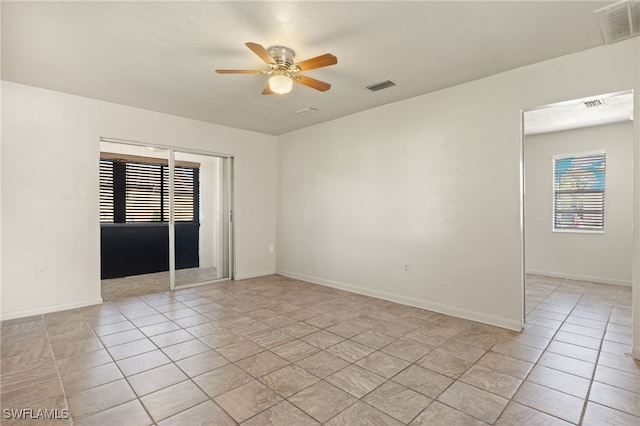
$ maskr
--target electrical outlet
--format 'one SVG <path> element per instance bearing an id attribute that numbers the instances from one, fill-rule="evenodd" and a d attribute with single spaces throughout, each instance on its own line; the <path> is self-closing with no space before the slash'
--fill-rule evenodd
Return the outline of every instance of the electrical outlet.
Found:
<path id="1" fill-rule="evenodd" d="M 47 273 L 46 267 L 42 266 L 38 266 L 40 267 L 36 267 L 36 277 L 37 279 L 41 279 L 46 277 Z"/>
<path id="2" fill-rule="evenodd" d="M 269 252 L 272 253 L 274 252 L 274 245 L 269 245 L 268 248 Z"/>
<path id="3" fill-rule="evenodd" d="M 404 264 L 403 267 L 403 272 L 406 273 L 410 273 L 411 271 L 410 264 Z"/>

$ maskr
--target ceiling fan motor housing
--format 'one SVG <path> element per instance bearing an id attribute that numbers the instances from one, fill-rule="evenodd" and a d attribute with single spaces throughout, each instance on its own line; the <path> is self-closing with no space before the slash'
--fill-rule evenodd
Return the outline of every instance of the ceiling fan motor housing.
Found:
<path id="1" fill-rule="evenodd" d="M 291 49 L 283 46 L 272 46 L 266 50 L 276 63 L 278 65 L 278 69 L 288 69 L 292 67 L 294 63 L 295 52 Z"/>

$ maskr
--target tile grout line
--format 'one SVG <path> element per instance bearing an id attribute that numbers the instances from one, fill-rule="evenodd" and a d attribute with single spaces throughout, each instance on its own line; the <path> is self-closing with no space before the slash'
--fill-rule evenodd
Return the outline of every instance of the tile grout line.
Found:
<path id="1" fill-rule="evenodd" d="M 560 327 L 558 328 L 552 337 L 548 341 L 545 345 L 540 354 L 532 364 L 533 364 L 530 371 L 527 374 L 521 381 L 521 382 L 515 390 L 505 406 L 500 413 L 493 424 L 495 424 L 500 420 L 507 408 L 510 402 L 512 402 L 520 404 L 521 403 L 512 399 L 518 392 L 523 385 L 533 369 L 537 365 L 539 360 L 543 355 L 547 348 L 550 344 L 557 333 Z M 525 313 L 525 324 L 526 322 L 526 317 L 532 312 L 536 309 L 550 296 L 562 285 L 559 285 L 541 301 L 537 303 L 535 307 L 531 311 Z M 541 411 L 533 407 L 528 407 L 527 407 L 536 411 L 540 412 Z M 565 321 L 569 315 L 570 314 L 566 314 Z M 555 416 L 551 416 L 556 418 L 560 419 Z M 564 279 L 563 283 L 567 281 Z M 520 334 L 523 332 L 521 330 Z M 492 348 L 495 346 L 494 344 Z M 525 406 L 527 405 L 521 404 Z M 526 306 L 526 299 L 525 304 Z"/>
<path id="2" fill-rule="evenodd" d="M 189 381 L 195 385 L 203 394 L 226 414 L 231 418 L 233 418 L 223 407 L 219 406 L 210 395 L 196 383 L 190 375 L 180 368 L 176 361 L 175 361 L 164 352 L 161 347 L 152 340 L 151 337 L 142 332 L 137 325 L 133 323 L 130 318 L 116 307 L 127 320 L 131 322 L 138 331 L 144 335 L 146 339 L 150 341 L 162 354 L 168 358 L 172 362 L 162 365 L 173 365 L 181 371 L 187 378 L 187 379 L 171 385 L 166 386 L 149 393 L 149 395 L 183 382 Z M 121 371 L 125 379 L 136 396 L 140 404 L 148 414 L 154 425 L 156 425 L 160 422 L 189 410 L 203 403 L 201 402 L 193 406 L 187 408 L 177 413 L 172 414 L 167 418 L 156 421 L 149 411 L 144 403 L 143 403 L 141 398 L 130 383 L 127 376 Z M 145 304 L 172 323 L 175 324 L 174 320 L 168 317 L 162 312 L 158 311 L 155 306 L 150 305 L 147 301 L 141 298 L 141 299 Z M 190 333 L 180 325 L 176 324 L 176 325 L 189 334 L 196 340 L 200 341 L 197 337 Z M 161 367 L 161 365 L 147 370 L 135 374 L 140 374 Z M 175 291 L 169 290 L 169 291 L 175 297 Z M 114 363 L 120 368 L 117 363 L 114 358 Z M 108 349 L 105 347 L 106 351 L 111 355 Z M 182 302 L 174 297 L 174 299 L 181 303 Z M 170 333 L 171 332 L 161 333 L 158 335 Z M 173 345 L 169 345 L 165 347 L 175 346 Z M 221 353 L 220 355 L 224 357 Z"/>
<path id="3" fill-rule="evenodd" d="M 145 405 L 141 403 L 140 397 L 132 386 L 128 379 L 128 377 L 122 370 L 120 366 L 117 362 L 100 336 L 95 332 L 94 328 L 89 325 L 93 333 L 100 342 L 103 348 L 110 358 L 115 366 L 118 370 L 136 398 L 134 399 L 139 402 L 142 407 L 151 420 L 154 425 L 157 424 Z M 129 322 L 137 328 L 123 312 L 116 306 L 112 304 L 113 307 Z M 91 415 L 92 416 L 116 407 L 123 405 L 132 401 L 134 401 L 130 400 L 98 412 Z M 150 342 L 155 345 L 153 341 Z M 129 343 L 128 341 L 123 344 Z M 116 332 L 110 334 L 116 334 Z"/>
<path id="4" fill-rule="evenodd" d="M 589 380 L 589 385 L 587 393 L 583 399 L 582 408 L 580 418 L 577 425 L 581 425 L 583 421 L 584 416 L 588 402 L 588 399 L 595 374 L 597 363 L 599 359 L 604 338 L 604 334 L 606 330 L 606 326 L 600 341 L 598 352 L 592 373 L 591 374 L 591 378 Z M 585 290 L 585 292 L 581 294 L 580 298 L 576 301 L 574 305 L 566 316 L 562 323 L 550 339 L 542 353 L 541 353 L 540 357 L 544 356 L 544 353 L 547 352 L 549 345 L 553 342 L 555 337 L 571 315 L 578 307 L 583 298 L 587 294 L 588 290 Z M 563 283 L 557 287 L 551 294 L 544 299 L 545 300 L 556 292 L 563 285 L 569 280 L 564 279 Z M 539 385 L 546 388 L 561 392 L 567 395 L 574 396 L 563 392 L 543 385 Z M 522 386 L 531 372 L 529 372 L 518 389 Z M 544 413 L 563 420 L 565 420 L 553 415 L 548 413 Z M 540 411 L 533 407 L 528 407 L 538 411 Z M 609 321 L 610 313 L 607 320 L 607 325 Z M 538 360 L 533 366 L 538 365 Z M 546 367 L 551 369 L 556 370 L 550 367 Z M 584 347 L 580 345 L 576 345 L 576 346 Z M 544 302 L 541 302 L 537 305 L 539 305 Z M 569 322 L 568 324 L 574 324 Z M 572 373 L 566 373 L 572 375 Z"/>
<path id="5" fill-rule="evenodd" d="M 544 354 L 556 335 L 560 330 L 560 329 L 565 323 L 567 319 L 575 309 L 575 308 L 584 295 L 584 293 L 575 303 L 570 312 L 566 314 L 565 318 L 562 323 L 548 340 L 544 348 L 530 370 L 520 384 L 509 400 L 509 402 L 514 402 L 522 405 L 539 412 L 543 412 L 534 407 L 531 407 L 523 403 L 512 400 L 522 387 L 533 370 L 537 366 L 540 359 Z M 546 296 L 542 301 L 537 303 L 535 310 L 536 309 L 558 290 L 568 280 L 564 279 L 562 284 L 557 285 L 555 289 Z M 557 416 L 544 412 L 543 413 L 555 418 L 559 419 L 562 421 L 567 421 Z M 498 422 L 506 409 L 506 406 L 496 420 Z M 554 389 L 543 386 L 554 391 Z M 586 403 L 586 401 L 583 405 L 583 410 Z"/>
<path id="6" fill-rule="evenodd" d="M 440 344 L 419 358 L 415 361 L 409 362 L 409 364 L 400 370 L 396 372 L 391 377 L 383 376 L 374 371 L 361 366 L 356 363 L 365 358 L 374 354 L 379 353 L 393 357 L 396 355 L 389 354 L 381 350 L 399 340 L 403 339 L 406 335 L 406 334 L 401 337 L 389 336 L 394 338 L 393 341 L 379 348 L 368 346 L 370 345 L 365 344 L 363 345 L 369 348 L 374 351 L 355 361 L 349 361 L 348 364 L 335 372 L 331 373 L 327 378 L 351 366 L 356 366 L 364 369 L 372 374 L 380 375 L 384 380 L 380 386 L 376 386 L 370 391 L 365 394 L 361 397 L 356 399 L 353 404 L 351 404 L 346 407 L 341 411 L 330 418 L 334 418 L 339 416 L 345 411 L 351 407 L 359 402 L 366 404 L 376 410 L 384 413 L 392 418 L 396 418 L 383 411 L 373 406 L 364 401 L 364 397 L 365 398 L 372 393 L 381 386 L 389 382 L 396 383 L 393 378 L 410 368 L 414 366 L 425 368 L 416 363 L 429 353 L 441 347 L 443 343 Z M 209 396 L 198 384 L 194 382 L 193 377 L 185 372 L 178 364 L 178 360 L 174 360 L 173 357 L 169 357 L 164 353 L 164 349 L 184 343 L 185 342 L 181 342 L 173 343 L 169 345 L 162 348 L 143 332 L 140 330 L 145 326 L 139 326 L 134 322 L 136 318 L 130 319 L 127 315 L 122 313 L 123 311 L 120 310 L 123 306 L 112 304 L 113 308 L 123 316 L 123 321 L 116 321 L 115 323 L 127 321 L 128 323 L 132 324 L 132 330 L 136 330 L 142 334 L 146 340 L 151 341 L 153 347 L 157 349 L 161 353 L 169 358 L 169 363 L 162 365 L 174 365 L 180 372 L 184 374 L 191 383 L 195 384 L 196 387 L 208 397 L 207 401 L 211 400 L 215 403 L 212 397 Z M 165 305 L 156 305 L 158 306 L 151 305 L 149 301 L 139 296 L 137 296 L 138 301 L 146 304 L 149 308 L 155 312 L 155 314 L 162 315 L 168 322 L 172 324 L 176 324 L 179 328 L 179 330 L 187 331 L 188 334 L 194 338 L 187 341 L 197 341 L 202 343 L 212 350 L 213 352 L 218 353 L 215 348 L 201 341 L 199 337 L 197 337 L 190 332 L 186 330 L 186 328 L 176 323 L 176 321 L 183 318 L 187 318 L 193 315 L 202 315 L 209 319 L 213 322 L 217 322 L 213 318 L 209 316 L 205 313 L 200 312 L 190 305 L 185 304 L 184 301 L 192 299 L 187 299 L 183 300 L 179 299 L 175 299 L 175 301 L 181 303 L 185 309 L 187 308 L 192 310 L 194 312 L 186 317 L 182 317 L 174 319 L 167 316 L 167 312 L 172 312 L 171 310 L 162 312 L 156 308 Z M 613 303 L 613 308 L 610 309 L 603 334 L 599 341 L 598 351 L 594 366 L 594 368 L 591 373 L 591 377 L 589 381 L 589 386 L 587 394 L 583 399 L 583 404 L 580 418 L 579 422 L 581 423 L 584 419 L 584 417 L 589 399 L 590 392 L 594 381 L 597 365 L 601 356 L 604 343 L 604 336 L 605 336 L 607 327 L 611 324 L 612 313 L 611 309 L 615 309 L 615 300 L 617 300 L 619 295 L 617 293 L 615 299 Z M 564 324 L 573 324 L 568 321 L 573 312 L 580 308 L 580 302 L 584 300 L 587 295 L 588 297 L 588 292 L 586 289 L 575 302 L 569 313 L 565 314 L 564 318 L 551 337 L 544 337 L 548 340 L 542 350 L 540 355 L 533 364 L 532 369 L 537 365 L 539 360 L 548 350 L 550 345 Z M 93 336 L 97 337 L 98 341 L 102 344 L 102 349 L 106 351 L 109 355 L 109 359 L 115 364 L 118 370 L 135 396 L 136 400 L 142 405 L 145 411 L 151 420 L 156 424 L 156 423 L 144 404 L 141 403 L 141 398 L 136 391 L 132 387 L 128 377 L 123 373 L 114 357 L 111 352 L 104 344 L 102 337 L 98 336 L 97 335 L 96 331 L 92 325 L 89 325 Z M 53 347 L 51 339 L 51 336 L 49 332 L 49 328 L 46 321 L 44 321 L 44 316 L 42 316 L 45 328 L 47 335 L 47 340 L 49 349 L 53 355 L 56 371 L 58 376 L 58 380 L 62 389 L 63 394 L 65 402 L 68 408 L 68 401 L 65 388 L 55 354 L 53 351 Z M 340 335 L 339 336 L 345 340 L 339 342 L 325 348 L 319 347 L 313 345 L 318 351 L 308 355 L 294 362 L 287 360 L 287 365 L 280 367 L 283 368 L 290 366 L 296 366 L 296 363 L 313 356 L 326 350 L 333 346 L 346 341 L 349 341 L 361 344 L 363 344 L 351 339 L 368 330 L 377 331 L 373 328 L 363 329 L 358 333 L 350 338 L 346 338 Z M 505 398 L 508 400 L 507 403 L 500 413 L 496 419 L 497 423 L 503 415 L 506 408 L 509 402 L 513 401 L 513 396 L 517 393 L 532 371 L 529 371 L 520 384 L 514 393 L 511 398 Z M 459 381 L 462 383 L 467 383 L 460 381 L 460 378 L 471 368 L 479 362 L 476 360 L 459 375 L 458 378 L 453 379 L 452 383 L 447 386 L 444 390 L 439 393 L 440 396 L 445 392 L 454 384 Z M 415 391 L 411 388 L 407 388 L 418 394 L 425 396 L 431 400 L 429 404 L 418 413 L 416 417 L 413 417 L 412 421 L 436 401 L 438 397 L 434 398 L 431 398 L 419 391 Z M 323 382 L 331 386 L 335 386 L 330 383 L 324 378 L 319 377 L 312 373 L 308 372 L 311 375 L 319 379 L 318 381 L 297 391 L 296 393 L 301 392 L 316 383 Z M 546 300 L 557 291 L 561 291 L 562 284 L 557 286 L 551 293 L 547 295 L 543 301 L 537 303 L 537 307 Z M 281 403 L 281 400 L 275 404 L 258 412 L 244 421 L 257 416 L 274 406 Z M 172 414 L 167 418 L 170 418 L 176 415 L 181 414 L 204 402 L 202 402 L 186 409 L 182 409 L 177 413 Z M 273 391 L 270 387 L 261 381 L 262 377 L 256 377 L 251 374 L 248 375 L 253 378 L 252 379 L 260 383 L 268 388 Z M 319 330 L 315 331 L 316 332 L 322 331 L 330 333 L 327 329 L 332 327 L 341 323 L 339 320 L 338 323 L 325 327 L 319 327 Z M 88 324 L 90 321 L 89 317 L 84 315 L 84 311 L 78 309 L 76 312 L 78 312 L 82 315 L 83 321 Z M 293 338 L 292 342 L 298 341 L 303 342 L 309 344 L 309 343 L 302 339 L 307 335 L 299 337 L 291 336 Z M 242 368 L 237 365 L 237 361 L 232 361 L 227 359 L 224 355 L 220 354 L 221 356 L 229 361 L 230 365 L 234 365 L 244 371 Z M 490 353 L 497 343 L 495 343 L 487 349 L 482 348 L 485 354 Z M 267 352 L 271 352 L 271 349 L 261 345 L 259 345 L 261 349 L 260 353 Z M 220 406 L 216 404 L 216 406 L 222 410 L 226 415 L 233 419 L 233 417 L 228 413 Z M 174 385 L 168 385 L 149 393 L 150 394 L 167 388 Z M 160 366 L 139 372 L 135 374 L 141 374 L 146 371 L 151 371 L 155 369 L 161 367 Z M 263 306 L 257 310 L 266 309 L 271 309 L 272 305 L 266 306 L 259 304 Z M 282 401 L 286 401 L 290 403 L 289 398 L 285 398 L 278 394 L 278 392 L 274 392 L 280 396 Z M 252 317 L 255 323 L 259 323 L 263 322 L 263 320 Z M 241 337 L 255 343 L 251 338 L 241 334 Z M 299 323 L 303 323 L 307 324 L 305 320 L 299 320 L 295 318 L 291 317 L 290 318 L 294 319 Z M 235 333 L 233 328 L 229 328 L 227 325 L 223 327 L 231 332 Z M 243 312 L 235 311 L 240 315 L 247 315 L 247 312 L 253 312 L 251 311 Z M 244 297 L 247 293 L 237 293 L 237 297 Z M 108 408 L 107 410 L 127 403 L 130 401 L 126 401 L 113 407 Z M 119 331 L 115 331 L 104 335 L 104 336 L 108 336 L 110 334 L 114 334 L 119 333 Z M 200 295 L 200 297 L 204 297 L 210 300 L 209 297 L 214 297 L 209 295 L 205 296 Z M 277 311 L 273 311 L 280 315 L 287 315 L 287 313 L 281 313 Z M 194 354 L 182 359 L 187 359 L 193 356 L 197 356 L 199 354 Z M 304 410 L 300 408 L 307 416 L 313 417 Z M 411 329 L 416 330 L 422 328 L 419 326 Z M 427 370 L 440 374 L 436 371 L 427 368 Z M 302 309 L 307 309 L 306 305 L 299 308 Z M 132 342 L 125 342 L 121 345 L 126 345 Z M 538 412 L 542 412 L 536 409 L 532 407 L 532 409 Z M 159 334 L 166 334 L 172 332 L 170 331 Z M 458 356 L 454 354 L 456 353 L 451 353 L 451 356 Z M 187 382 L 186 378 L 185 380 L 177 383 Z M 73 424 L 73 417 L 71 417 L 71 424 Z M 275 330 L 278 330 L 278 328 L 270 327 Z M 451 407 L 458 411 L 461 411 L 456 408 Z M 563 284 L 567 282 L 567 280 L 564 280 Z M 570 358 L 575 358 L 572 356 L 567 356 Z M 497 336 L 499 340 L 502 337 Z M 551 353 L 556 354 L 556 352 L 548 352 Z M 407 361 L 402 358 L 398 358 L 405 361 Z M 199 294 L 196 290 L 194 293 Z M 553 416 L 551 417 L 558 418 L 557 416 Z M 596 306 L 592 302 L 591 305 Z M 120 344 L 111 346 L 119 346 Z M 581 347 L 583 345 L 575 345 Z M 489 392 L 494 396 L 493 392 Z M 317 325 L 321 323 L 316 322 Z M 137 340 L 144 340 L 141 338 Z M 217 370 L 214 368 L 212 371 Z M 364 301 L 359 303 L 365 303 Z M 144 317 L 138 317 L 143 319 Z M 543 325 L 538 327 L 544 327 Z M 149 352 L 143 352 L 143 354 Z M 560 352 L 558 355 L 562 355 Z M 137 356 L 136 354 L 131 356 Z M 576 357 L 575 359 L 581 359 Z M 566 374 L 572 374 L 571 372 Z M 384 334 L 386 333 L 378 332 Z M 474 385 L 469 385 L 474 387 Z M 349 394 L 351 392 L 346 392 Z M 550 328 L 551 330 L 554 328 Z M 282 344 L 286 344 L 286 342 Z M 253 355 L 249 355 L 249 357 Z M 277 369 L 273 371 L 277 371 Z M 403 386 L 405 385 L 399 384 Z M 341 390 L 341 388 L 337 388 Z"/>
<path id="7" fill-rule="evenodd" d="M 49 330 L 44 314 L 41 316 L 43 323 L 47 336 L 48 347 L 51 353 L 59 384 L 64 398 L 64 402 L 66 407 L 69 411 L 69 424 L 73 426 L 75 423 L 73 418 L 68 400 L 66 390 L 62 378 L 53 347 Z"/>
<path id="8" fill-rule="evenodd" d="M 616 292 L 616 297 L 609 313 L 603 333 L 599 346 L 598 351 L 589 383 L 589 387 L 585 396 L 585 402 L 581 414 L 579 424 L 582 425 L 589 401 L 590 394 L 598 367 L 599 362 L 602 351 L 603 343 L 604 342 L 608 326 L 610 322 L 611 316 L 615 307 L 615 303 L 618 296 Z"/>
<path id="9" fill-rule="evenodd" d="M 124 374 L 117 363 L 117 361 L 113 357 L 107 346 L 106 347 L 101 337 L 96 334 L 95 335 L 95 330 L 89 325 L 93 333 L 99 340 L 102 344 L 105 351 L 107 352 L 114 363 L 118 368 L 124 378 L 135 395 L 137 400 L 140 401 L 140 397 L 131 385 L 128 379 L 128 376 Z M 137 327 L 128 316 L 120 309 L 119 309 L 117 305 L 114 305 L 114 308 L 125 318 L 127 322 L 129 322 L 133 325 L 134 329 L 140 331 L 138 325 Z M 142 301 L 159 314 L 165 317 L 168 321 L 173 322 L 175 322 L 170 318 L 166 317 L 166 315 L 155 308 L 155 306 L 150 305 L 144 300 L 142 300 Z M 153 343 L 155 347 L 163 353 L 162 348 L 158 346 L 155 342 L 152 341 L 148 335 L 147 337 L 145 333 L 141 333 L 146 336 L 144 337 L 149 340 Z M 332 373 L 334 374 L 345 369 L 346 368 L 352 365 L 356 365 L 356 362 L 360 360 L 360 359 L 354 362 L 351 362 L 346 366 L 336 372 Z M 379 350 L 383 348 L 377 349 L 369 347 L 371 346 L 363 345 L 373 349 L 373 353 L 379 352 L 383 353 L 387 355 L 394 356 Z M 417 365 L 415 361 L 410 364 L 406 367 L 400 371 L 397 372 L 393 377 L 413 365 Z M 177 365 L 175 361 L 171 360 L 171 364 L 173 364 L 177 366 L 180 370 L 181 371 L 186 374 L 189 379 L 193 382 L 192 378 L 188 375 L 178 366 Z M 365 402 L 361 400 L 367 395 L 375 390 L 374 388 L 373 390 L 369 392 L 362 397 L 357 399 L 354 403 L 354 404 L 359 401 Z M 145 404 L 142 404 L 145 409 L 145 410 L 154 423 L 155 425 L 155 422 L 150 414 L 144 405 Z M 325 379 L 318 377 L 319 381 L 323 381 L 329 385 L 333 386 L 335 386 L 330 383 L 325 381 Z M 113 407 L 109 407 L 109 408 L 113 408 L 124 404 L 129 402 L 131 401 L 127 401 L 125 402 L 117 405 Z M 353 405 L 352 403 L 339 413 L 335 414 L 338 415 L 343 411 L 347 409 Z M 270 349 L 263 347 L 261 347 L 265 350 L 261 352 L 270 351 Z M 314 355 L 315 353 L 310 355 L 299 360 L 297 361 L 301 361 L 301 360 L 309 357 Z M 344 341 L 349 341 L 352 339 L 347 339 L 341 336 L 339 336 L 346 340 L 342 340 Z M 295 336 L 291 336 L 296 340 L 301 340 L 301 338 L 296 338 Z M 295 363 L 291 362 L 290 361 L 288 365 L 295 365 Z M 395 341 L 402 339 L 400 338 L 394 337 Z M 318 352 L 320 352 L 329 348 L 327 348 L 323 349 L 319 348 L 317 348 L 321 350 Z M 261 383 L 263 383 L 257 378 L 253 378 Z M 118 332 L 113 332 L 106 335 L 112 334 L 116 334 Z M 391 380 L 391 378 L 387 379 L 385 377 L 385 381 L 387 381 Z M 383 347 L 389 346 L 392 342 L 390 342 L 390 343 L 384 346 Z M 192 336 L 195 338 L 193 339 L 199 340 L 196 336 Z M 235 365 L 236 363 L 229 360 L 231 363 Z M 86 323 L 86 319 L 83 314 L 83 318 Z M 124 345 L 131 342 L 126 342 L 122 344 Z M 283 400 L 287 400 L 288 402 L 288 398 L 283 398 Z M 331 346 L 334 346 L 339 343 L 342 343 L 340 342 L 339 342 Z M 209 397 L 210 401 L 214 399 Z M 377 374 L 378 373 L 370 372 L 373 374 Z M 198 388 L 202 390 L 197 384 L 195 385 L 199 387 Z M 255 415 L 259 415 L 262 411 L 260 412 Z M 149 371 L 154 369 L 149 369 L 151 370 L 146 370 L 144 371 Z M 447 390 L 446 389 L 441 392 L 442 393 Z M 365 369 L 369 372 L 371 370 Z M 374 409 L 378 410 L 377 408 L 373 407 Z M 180 325 L 179 328 L 183 329 Z M 301 389 L 299 392 L 303 390 L 305 389 Z M 436 400 L 432 399 L 432 402 Z M 323 330 L 325 329 L 321 329 L 318 331 Z M 364 331 L 369 330 L 371 329 L 367 329 Z M 177 413 L 173 415 L 180 414 L 178 413 Z M 453 383 L 455 383 L 456 378 Z M 160 333 L 163 334 L 167 334 L 165 333 Z M 305 321 L 301 321 L 299 322 L 303 322 Z M 119 345 L 115 345 L 113 346 L 117 346 Z M 170 345 L 168 346 L 172 346 L 174 345 Z M 215 348 L 211 349 L 215 350 Z M 207 393 L 203 391 L 205 394 Z M 426 395 L 423 396 L 427 397 Z M 120 321 L 123 322 L 125 321 Z M 394 336 L 389 336 L 392 337 Z M 182 410 L 185 411 L 187 410 Z M 420 414 L 419 412 L 418 415 Z"/>

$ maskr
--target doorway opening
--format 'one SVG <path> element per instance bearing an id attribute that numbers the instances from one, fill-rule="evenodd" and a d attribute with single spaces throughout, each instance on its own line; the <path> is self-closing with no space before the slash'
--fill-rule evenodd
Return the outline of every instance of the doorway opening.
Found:
<path id="1" fill-rule="evenodd" d="M 631 295 L 633 242 L 633 90 L 620 92 L 598 95 L 542 106 L 523 112 L 523 262 L 525 274 L 524 313 L 529 322 L 552 325 L 554 319 L 562 316 L 539 312 L 547 317 L 537 318 L 535 309 L 543 309 L 546 297 L 565 298 L 568 307 L 581 297 L 579 289 L 601 287 L 603 295 L 614 286 L 624 293 Z"/>
<path id="2" fill-rule="evenodd" d="M 233 278 L 233 245 L 232 204 L 233 158 L 230 156 L 102 138 L 100 144 L 100 211 L 102 296 L 105 301 L 200 285 Z"/>

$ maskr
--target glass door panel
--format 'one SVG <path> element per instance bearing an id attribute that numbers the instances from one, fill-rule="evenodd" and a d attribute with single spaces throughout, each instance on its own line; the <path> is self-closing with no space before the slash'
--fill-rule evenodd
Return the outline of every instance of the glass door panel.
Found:
<path id="1" fill-rule="evenodd" d="M 174 152 L 173 197 L 173 245 L 176 252 L 173 261 L 175 271 L 173 288 L 195 285 L 230 278 L 230 213 L 230 180 L 226 177 L 230 170 L 230 159 L 228 158 L 181 152 Z"/>
<path id="2" fill-rule="evenodd" d="M 166 206 L 170 203 L 165 191 L 168 186 L 169 150 L 159 148 L 101 141 L 100 146 L 100 214 L 101 248 L 101 278 L 103 282 L 103 296 L 107 300 L 145 292 L 164 291 L 169 287 L 169 273 L 170 267 L 169 256 L 169 218 Z"/>

